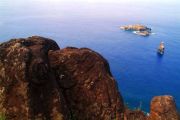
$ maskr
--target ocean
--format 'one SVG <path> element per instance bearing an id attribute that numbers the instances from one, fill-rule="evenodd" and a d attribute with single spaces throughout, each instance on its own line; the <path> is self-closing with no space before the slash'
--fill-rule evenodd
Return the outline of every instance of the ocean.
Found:
<path id="1" fill-rule="evenodd" d="M 140 107 L 144 111 L 149 112 L 150 102 L 153 96 L 164 95 L 172 95 L 175 99 L 178 109 L 180 109 L 180 32 L 180 2 L 177 0 L 158 0 L 144 1 L 140 0 L 116 1 L 109 2 L 84 0 L 79 1 L 71 0 L 25 0 L 18 0 L 14 1 L 10 0 L 0 0 L 0 42 L 6 41 L 12 38 L 22 38 L 37 35 L 47 37 L 53 39 L 59 44 L 60 48 L 64 48 L 68 46 L 81 47 L 87 47 L 92 49 L 103 55 L 103 57 L 109 61 L 110 67 L 113 75 L 117 81 L 119 89 L 124 99 L 126 105 L 133 109 Z M 131 32 L 120 30 L 120 26 L 130 24 L 144 24 L 152 29 L 153 34 L 147 37 L 144 37 L 136 35 Z M 165 45 L 165 53 L 162 57 L 157 55 L 157 48 L 161 41 L 163 41 Z"/>

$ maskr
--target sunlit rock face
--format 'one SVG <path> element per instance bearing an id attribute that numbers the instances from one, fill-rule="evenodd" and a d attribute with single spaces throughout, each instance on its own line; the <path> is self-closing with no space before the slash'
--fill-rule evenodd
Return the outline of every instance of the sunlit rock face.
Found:
<path id="1" fill-rule="evenodd" d="M 129 25 L 121 26 L 120 28 L 123 30 L 128 31 L 132 31 L 136 34 L 142 36 L 149 36 L 151 33 L 151 28 L 149 28 L 146 26 L 139 24 L 135 24 L 133 25 Z"/>
<path id="2" fill-rule="evenodd" d="M 168 95 L 164 96 L 157 96 L 153 98 L 151 102 L 151 106 L 150 115 L 148 120 L 178 120 L 180 119 L 178 115 L 177 108 L 176 110 L 176 105 L 173 97 L 171 96 L 167 96 Z"/>

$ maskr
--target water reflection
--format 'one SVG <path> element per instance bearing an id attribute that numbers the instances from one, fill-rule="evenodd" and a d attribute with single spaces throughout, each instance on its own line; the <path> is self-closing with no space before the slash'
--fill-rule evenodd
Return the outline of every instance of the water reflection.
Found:
<path id="1" fill-rule="evenodd" d="M 157 62 L 160 63 L 162 62 L 164 56 L 165 55 L 158 52 L 156 53 L 157 55 Z"/>

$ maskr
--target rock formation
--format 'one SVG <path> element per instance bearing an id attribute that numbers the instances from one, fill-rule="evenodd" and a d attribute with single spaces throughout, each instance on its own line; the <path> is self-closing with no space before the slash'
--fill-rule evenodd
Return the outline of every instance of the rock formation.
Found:
<path id="1" fill-rule="evenodd" d="M 164 53 L 165 48 L 164 43 L 165 42 L 161 42 L 159 46 L 157 52 L 159 53 L 157 54 L 163 55 Z"/>
<path id="2" fill-rule="evenodd" d="M 58 50 L 59 48 L 57 44 L 53 41 L 49 39 L 38 37 L 32 37 L 25 39 L 14 39 L 0 45 L 0 104 L 0 113 L 5 115 L 7 120 L 26 120 L 30 119 L 34 120 L 41 119 L 45 119 L 49 120 L 52 119 L 56 120 L 63 119 L 67 119 L 66 114 L 68 114 L 68 111 L 66 111 L 66 105 L 61 92 L 58 87 L 55 78 L 54 74 L 51 69 L 49 64 L 48 55 L 48 50 Z"/>
<path id="3" fill-rule="evenodd" d="M 151 106 L 150 115 L 148 120 L 178 120 L 180 119 L 178 115 L 178 113 L 176 109 L 176 105 L 174 100 L 172 96 L 157 96 L 153 98 L 151 102 Z"/>
<path id="4" fill-rule="evenodd" d="M 50 63 L 52 67 L 56 74 L 56 78 L 59 82 L 59 86 L 63 89 L 63 93 L 67 102 L 72 115 L 78 120 L 109 120 L 114 119 L 121 120 L 123 117 L 123 111 L 124 109 L 122 97 L 120 95 L 117 88 L 116 82 L 112 76 L 110 71 L 108 62 L 99 54 L 89 49 L 85 48 L 79 49 L 70 47 L 72 48 L 66 48 L 59 51 L 55 51 L 49 52 Z"/>
<path id="5" fill-rule="evenodd" d="M 147 120 L 147 116 L 146 115 L 143 111 L 139 110 L 132 110 L 126 109 L 124 113 L 124 119 L 122 120 Z"/>
<path id="6" fill-rule="evenodd" d="M 13 39 L 7 42 L 0 44 L 0 114 L 4 114 L 7 120 L 178 120 L 177 112 L 175 103 L 172 97 L 164 96 L 154 98 L 151 103 L 151 109 L 150 116 L 146 116 L 145 112 L 138 110 L 130 110 L 124 106 L 122 97 L 118 90 L 116 82 L 111 73 L 108 62 L 99 54 L 87 48 L 81 48 L 81 49 L 70 47 L 60 50 L 57 44 L 52 40 L 42 37 L 34 36 L 24 39 Z"/>
<path id="7" fill-rule="evenodd" d="M 135 34 L 143 36 L 149 36 L 151 33 L 151 28 L 149 28 L 143 25 L 137 24 L 133 25 L 129 25 L 119 27 L 123 30 L 129 31 L 133 31 Z"/>

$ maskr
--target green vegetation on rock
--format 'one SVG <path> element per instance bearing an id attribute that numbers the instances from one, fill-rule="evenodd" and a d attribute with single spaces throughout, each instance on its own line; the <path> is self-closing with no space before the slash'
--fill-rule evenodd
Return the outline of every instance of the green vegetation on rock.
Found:
<path id="1" fill-rule="evenodd" d="M 0 120 L 6 120 L 6 119 L 5 115 L 1 113 L 0 116 Z"/>

